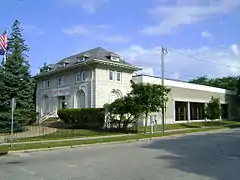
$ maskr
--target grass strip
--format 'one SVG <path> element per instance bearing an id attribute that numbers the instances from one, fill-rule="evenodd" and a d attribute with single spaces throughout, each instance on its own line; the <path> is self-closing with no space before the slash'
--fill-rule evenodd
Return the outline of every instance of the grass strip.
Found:
<path id="1" fill-rule="evenodd" d="M 69 139 L 80 138 L 97 136 L 101 136 L 120 135 L 120 134 L 124 135 L 124 133 L 111 132 L 101 131 L 97 131 L 85 129 L 58 129 L 57 132 L 52 133 L 35 137 L 24 138 L 20 139 L 14 140 L 14 142 L 23 142 L 34 141 L 55 140 L 60 140 Z M 225 120 L 223 121 L 203 122 L 180 123 L 172 124 L 166 124 L 165 126 L 165 130 L 171 130 L 190 129 L 202 128 L 217 127 L 221 127 L 226 126 L 224 127 L 240 125 L 240 121 L 233 121 Z M 143 133 L 144 131 L 144 127 L 139 127 L 139 133 Z M 158 132 L 160 130 L 161 132 L 162 126 L 158 124 L 157 128 Z M 148 125 L 147 130 L 149 132 L 151 131 L 151 127 L 149 126 Z M 155 131 L 155 126 L 154 129 Z"/>
<path id="2" fill-rule="evenodd" d="M 84 145 L 86 144 L 91 145 L 89 144 L 103 143 L 123 141 L 136 140 L 136 141 L 142 139 L 158 137 L 162 137 L 162 134 L 160 133 L 156 134 L 152 134 L 154 135 L 146 134 L 148 135 L 142 134 L 134 135 L 130 136 L 114 137 L 107 138 L 93 139 L 80 140 L 72 141 L 65 141 L 46 143 L 41 143 L 41 142 L 33 144 L 21 144 L 13 145 L 13 147 L 5 146 L 0 146 L 0 153 L 2 153 L 10 151 L 25 150 L 49 148 L 60 147 L 69 146 Z M 207 128 L 191 129 L 183 131 L 165 132 L 163 136 L 168 136 L 182 134 L 190 133 L 194 132 L 198 132 L 214 130 L 224 128 L 222 127 L 215 127 L 211 128 Z"/>

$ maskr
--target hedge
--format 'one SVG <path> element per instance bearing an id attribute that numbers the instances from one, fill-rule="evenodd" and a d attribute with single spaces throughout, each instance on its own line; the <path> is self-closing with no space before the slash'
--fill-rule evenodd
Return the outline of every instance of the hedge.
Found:
<path id="1" fill-rule="evenodd" d="M 71 124 L 73 128 L 88 128 L 90 129 L 95 128 L 99 129 L 99 128 L 103 127 L 105 120 L 105 112 L 103 108 L 82 108 L 80 109 L 64 109 L 58 110 L 58 114 L 59 118 L 67 124 Z"/>

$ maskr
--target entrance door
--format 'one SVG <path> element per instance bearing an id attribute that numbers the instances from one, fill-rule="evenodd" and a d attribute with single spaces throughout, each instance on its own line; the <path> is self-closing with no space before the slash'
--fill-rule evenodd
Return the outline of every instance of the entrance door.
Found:
<path id="1" fill-rule="evenodd" d="M 221 117 L 223 119 L 227 119 L 228 117 L 228 104 L 221 104 L 221 114 L 222 112 Z"/>
<path id="2" fill-rule="evenodd" d="M 65 96 L 59 96 L 58 99 L 58 111 L 60 109 L 64 109 L 65 107 Z"/>

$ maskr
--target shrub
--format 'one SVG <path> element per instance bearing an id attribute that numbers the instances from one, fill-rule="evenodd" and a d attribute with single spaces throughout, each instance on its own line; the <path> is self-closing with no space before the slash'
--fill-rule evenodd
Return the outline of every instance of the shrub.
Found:
<path id="1" fill-rule="evenodd" d="M 81 109 L 62 109 L 58 111 L 58 115 L 61 120 L 65 122 L 64 123 L 73 125 L 74 128 L 97 128 L 101 128 L 104 124 L 105 118 L 104 109 L 102 108 L 83 108 Z"/>

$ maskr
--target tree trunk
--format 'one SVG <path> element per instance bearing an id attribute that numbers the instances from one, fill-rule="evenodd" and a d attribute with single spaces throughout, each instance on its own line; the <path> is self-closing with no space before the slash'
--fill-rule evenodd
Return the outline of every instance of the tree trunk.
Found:
<path id="1" fill-rule="evenodd" d="M 146 113 L 145 116 L 145 125 L 144 132 L 146 135 L 147 131 L 147 127 L 148 117 L 148 113 Z"/>

